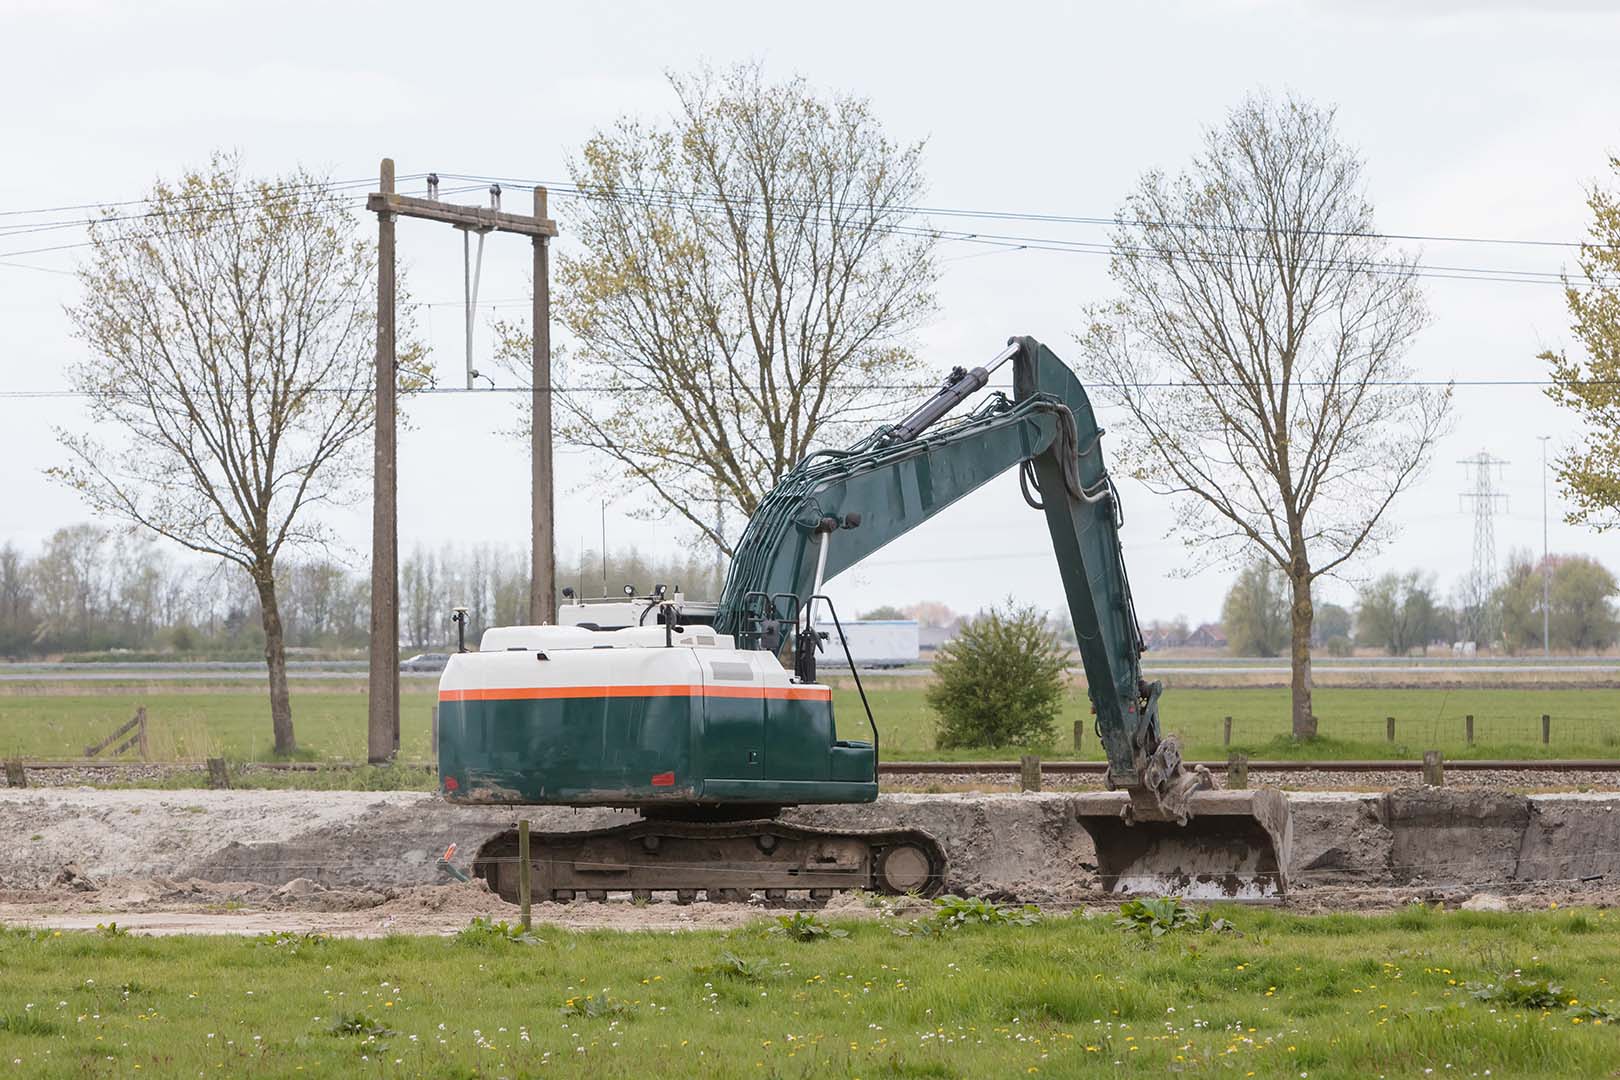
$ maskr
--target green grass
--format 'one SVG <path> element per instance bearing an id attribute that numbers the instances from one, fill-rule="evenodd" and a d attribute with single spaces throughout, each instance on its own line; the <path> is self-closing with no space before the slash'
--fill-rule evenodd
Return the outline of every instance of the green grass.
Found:
<path id="1" fill-rule="evenodd" d="M 383 1076 L 936 1077 L 1216 1074 L 1236 1077 L 1611 1076 L 1620 1057 L 1620 1025 L 1477 1001 L 1464 984 L 1496 980 L 1512 969 L 1560 984 L 1571 999 L 1612 1010 L 1620 937 L 1602 912 L 1439 913 L 1416 909 L 1387 916 L 1303 916 L 1225 909 L 1242 935 L 1174 933 L 1153 941 L 1115 929 L 1111 916 L 1054 918 L 1035 926 L 966 927 L 941 936 L 898 936 L 880 922 L 842 923 L 849 936 L 802 942 L 765 932 L 771 921 L 727 933 L 569 933 L 537 926 L 539 942 L 506 941 L 504 935 L 358 940 L 167 938 L 0 930 L 0 1073 L 22 1076 Z"/>
<path id="2" fill-rule="evenodd" d="M 1441 749 L 1448 758 L 1620 758 L 1620 689 L 1318 689 L 1314 697 L 1322 739 L 1298 745 L 1289 737 L 1288 690 L 1233 688 L 1167 690 L 1160 713 L 1167 729 L 1181 734 L 1188 757 L 1221 760 L 1233 750 L 1258 758 L 1418 758 L 1424 749 Z M 154 758 L 189 759 L 217 756 L 250 761 L 271 758 L 268 701 L 260 689 L 160 685 L 103 687 L 96 693 L 32 692 L 18 685 L 0 697 L 0 756 L 76 758 L 132 715 L 137 705 L 147 706 Z M 933 748 L 933 717 L 919 680 L 877 677 L 865 680 L 888 760 L 967 760 L 1009 756 L 1025 748 L 940 751 Z M 293 684 L 294 721 L 302 755 L 315 761 L 364 759 L 366 697 L 362 686 L 308 688 Z M 1050 758 L 1101 759 L 1083 689 L 1067 695 L 1056 745 L 1037 749 Z M 436 686 L 426 680 L 402 686 L 401 756 L 408 761 L 429 757 L 430 713 Z M 867 720 L 851 683 L 835 680 L 835 705 L 842 737 L 869 738 Z M 1073 722 L 1086 719 L 1082 752 L 1070 749 Z M 1540 715 L 1552 715 L 1551 743 L 1540 744 Z M 1465 744 L 1463 716 L 1475 715 L 1475 745 Z M 1233 745 L 1222 746 L 1222 721 L 1233 715 Z M 1397 717 L 1396 742 L 1385 741 L 1386 716 Z"/>

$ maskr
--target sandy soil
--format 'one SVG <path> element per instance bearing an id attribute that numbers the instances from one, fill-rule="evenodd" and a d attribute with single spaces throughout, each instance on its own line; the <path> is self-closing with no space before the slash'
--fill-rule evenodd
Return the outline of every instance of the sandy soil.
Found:
<path id="1" fill-rule="evenodd" d="M 451 842 L 461 845 L 454 862 L 465 869 L 482 843 L 511 827 L 518 808 L 451 805 L 424 793 L 99 790 L 0 789 L 0 922 L 72 929 L 109 921 L 142 932 L 262 933 L 273 929 L 361 936 L 454 933 L 478 915 L 514 921 L 518 911 L 477 883 L 450 883 L 434 862 Z M 1537 795 L 1428 788 L 1377 794 L 1319 793 L 1291 795 L 1290 911 L 1383 910 L 1417 902 L 1510 910 L 1572 904 L 1620 905 L 1620 796 L 1608 794 Z M 949 891 L 1039 903 L 1053 911 L 1118 903 L 1098 890 L 1094 847 L 1077 820 L 1072 793 L 887 795 L 866 806 L 802 807 L 789 816 L 800 824 L 837 829 L 924 828 L 950 855 Z M 535 919 L 571 928 L 674 930 L 731 927 L 773 914 L 763 901 L 679 905 L 665 899 L 639 906 L 620 894 L 603 903 L 537 904 Z M 588 829 L 629 819 L 620 811 L 523 808 L 538 829 Z M 829 902 L 826 915 L 853 918 L 909 918 L 906 906 L 850 894 Z"/>

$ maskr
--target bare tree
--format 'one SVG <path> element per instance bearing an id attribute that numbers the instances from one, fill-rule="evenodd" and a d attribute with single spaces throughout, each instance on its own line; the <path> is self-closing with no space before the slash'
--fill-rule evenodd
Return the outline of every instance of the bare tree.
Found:
<path id="1" fill-rule="evenodd" d="M 560 393 L 562 438 L 605 454 L 612 479 L 648 495 L 644 510 L 656 516 L 674 511 L 729 554 L 731 546 L 716 523 L 718 502 L 728 503 L 747 516 L 776 479 L 832 433 L 870 422 L 876 408 L 892 404 L 917 368 L 906 337 L 932 305 L 934 239 L 912 210 L 922 190 L 921 146 L 892 143 L 862 99 L 819 97 L 800 79 L 768 84 L 757 66 L 669 77 L 679 106 L 671 123 L 658 125 L 627 118 L 588 141 L 572 169 L 578 190 L 567 219 L 586 252 L 559 262 L 559 315 L 579 343 Z M 503 327 L 508 366 L 526 371 L 527 332 Z"/>
<path id="2" fill-rule="evenodd" d="M 69 315 L 95 356 L 72 370 L 73 385 L 88 398 L 94 435 L 57 432 L 72 461 L 51 473 L 80 492 L 95 510 L 241 567 L 253 581 L 263 622 L 275 751 L 287 755 L 296 749 L 285 666 L 284 635 L 276 588 L 276 559 L 289 547 L 323 545 L 329 537 L 309 511 L 342 496 L 368 459 L 350 448 L 374 423 L 368 378 L 373 354 L 375 259 L 343 200 L 323 179 L 301 172 L 270 179 L 246 179 L 231 158 L 216 157 L 207 169 L 188 173 L 175 184 L 159 182 L 139 212 L 109 212 L 91 228 L 93 255 L 80 272 L 85 298 Z"/>
<path id="3" fill-rule="evenodd" d="M 1310 662 L 1311 583 L 1384 539 L 1386 509 L 1423 469 L 1449 415 L 1450 390 L 1413 386 L 1404 354 L 1427 318 L 1413 260 L 1376 235 L 1358 156 L 1335 137 L 1333 112 L 1299 100 L 1254 97 L 1209 131 L 1190 171 L 1172 180 L 1157 172 L 1145 174 L 1118 215 L 1110 273 L 1122 294 L 1115 303 L 1090 310 L 1081 363 L 1087 376 L 1133 420 L 1124 438 L 1127 465 L 1154 490 L 1179 496 L 1177 530 L 1198 559 L 1238 560 L 1260 555 L 1286 572 L 1291 586 L 1292 722 L 1296 738 L 1315 735 Z"/>

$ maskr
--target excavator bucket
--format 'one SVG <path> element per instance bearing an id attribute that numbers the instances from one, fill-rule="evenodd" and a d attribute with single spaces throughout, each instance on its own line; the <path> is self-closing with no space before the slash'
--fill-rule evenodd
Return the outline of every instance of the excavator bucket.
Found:
<path id="1" fill-rule="evenodd" d="M 1268 899 L 1286 895 L 1292 823 L 1286 796 L 1274 789 L 1209 790 L 1192 793 L 1188 803 L 1190 814 L 1184 825 L 1172 820 L 1146 820 L 1125 791 L 1088 793 L 1076 797 L 1078 820 L 1094 841 L 1099 878 L 1108 891 L 1127 894 L 1177 895 L 1202 899 Z"/>

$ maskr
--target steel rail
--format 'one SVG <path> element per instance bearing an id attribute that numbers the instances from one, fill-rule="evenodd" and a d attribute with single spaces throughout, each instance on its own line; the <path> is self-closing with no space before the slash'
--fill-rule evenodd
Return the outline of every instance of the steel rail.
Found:
<path id="1" fill-rule="evenodd" d="M 1459 771 L 1518 771 L 1541 772 L 1620 771 L 1620 759 L 1444 759 L 1445 769 Z M 1423 762 L 1412 759 L 1367 760 L 1249 760 L 1250 771 L 1359 772 L 1420 772 Z M 1020 761 L 892 761 L 879 763 L 880 775 L 937 774 L 991 775 L 1020 773 Z M 206 760 L 124 761 L 22 760 L 26 769 L 63 769 L 206 768 Z M 232 762 L 258 769 L 277 771 L 309 771 L 366 767 L 364 762 Z M 1041 771 L 1056 774 L 1102 775 L 1107 767 L 1104 761 L 1047 760 L 1041 762 Z M 437 769 L 433 762 L 395 762 L 398 768 L 429 770 Z M 1188 762 L 1189 766 L 1204 765 L 1214 771 L 1224 770 L 1227 762 L 1210 760 L 1201 762 Z"/>

